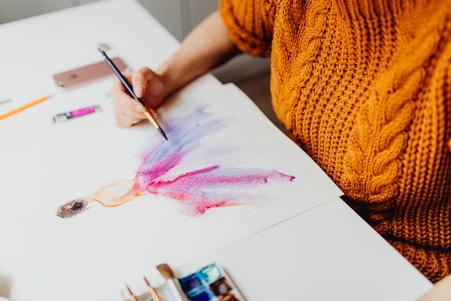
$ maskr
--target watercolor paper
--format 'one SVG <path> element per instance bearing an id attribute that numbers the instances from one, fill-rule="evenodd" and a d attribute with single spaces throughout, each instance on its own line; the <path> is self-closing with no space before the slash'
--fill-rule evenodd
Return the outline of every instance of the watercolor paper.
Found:
<path id="1" fill-rule="evenodd" d="M 198 83 L 194 83 L 173 97 L 159 112 L 158 119 L 168 135 L 168 144 L 147 122 L 129 129 L 121 129 L 113 126 L 112 108 L 105 108 L 103 112 L 41 129 L 39 143 L 35 137 L 28 147 L 0 153 L 0 237 L 2 265 L 15 285 L 13 293 L 15 300 L 63 300 L 106 300 L 117 295 L 124 282 L 138 286 L 142 284 L 142 276 L 159 263 L 181 264 L 256 233 L 339 196 L 341 192 L 311 159 L 272 124 L 243 93 L 217 93 L 220 89 L 208 92 Z M 68 202 L 79 198 L 90 200 L 86 210 L 75 216 L 63 219 L 57 215 L 57 209 Z M 25 140 L 28 132 L 19 128 L 15 134 Z"/>
<path id="2" fill-rule="evenodd" d="M 207 137 L 215 135 L 229 124 L 234 122 L 232 117 L 228 119 L 212 118 L 212 114 L 207 112 L 207 107 L 199 107 L 189 114 L 167 121 L 168 126 L 166 130 L 171 139 L 167 141 L 162 139 L 156 139 L 150 149 L 145 153 L 133 180 L 116 180 L 101 187 L 91 196 L 84 198 L 77 198 L 59 207 L 57 215 L 63 218 L 73 217 L 84 212 L 91 202 L 96 202 L 105 207 L 118 207 L 132 200 L 149 194 L 157 196 L 164 196 L 170 199 L 177 200 L 181 205 L 179 210 L 184 214 L 194 217 L 205 214 L 209 209 L 244 205 L 256 202 L 261 203 L 268 200 L 265 195 L 259 194 L 259 187 L 269 185 L 273 182 L 278 183 L 290 183 L 294 181 L 295 177 L 280 172 L 276 170 L 268 170 L 256 168 L 230 167 L 221 160 L 232 154 L 240 151 L 239 147 L 226 149 L 219 144 L 205 152 Z M 205 165 L 198 168 L 177 173 L 176 169 L 194 153 L 203 154 L 198 163 Z"/>

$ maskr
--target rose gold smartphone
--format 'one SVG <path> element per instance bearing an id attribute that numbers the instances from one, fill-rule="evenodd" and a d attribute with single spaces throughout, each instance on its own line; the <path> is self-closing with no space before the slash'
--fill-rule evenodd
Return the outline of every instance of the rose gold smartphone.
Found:
<path id="1" fill-rule="evenodd" d="M 53 75 L 53 78 L 58 86 L 67 89 L 75 88 L 87 84 L 106 78 L 110 76 L 114 76 L 114 74 L 106 62 L 103 59 L 102 61 L 66 71 Z M 122 73 L 127 68 L 126 64 L 120 58 L 116 57 L 111 59 Z"/>

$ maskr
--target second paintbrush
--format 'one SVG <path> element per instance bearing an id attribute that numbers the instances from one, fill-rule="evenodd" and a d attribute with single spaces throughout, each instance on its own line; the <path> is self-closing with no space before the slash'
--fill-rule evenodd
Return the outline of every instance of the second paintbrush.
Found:
<path id="1" fill-rule="evenodd" d="M 148 286 L 150 295 L 153 301 L 160 301 L 162 300 L 158 294 L 158 293 L 154 287 L 152 287 L 152 286 L 149 281 L 148 281 L 146 277 L 144 277 L 145 282 L 147 285 Z"/>
<path id="2" fill-rule="evenodd" d="M 127 91 L 131 97 L 132 97 L 139 102 L 144 106 L 144 114 L 149 121 L 160 133 L 167 141 L 168 139 L 165 133 L 157 121 L 151 113 L 147 109 L 144 103 L 141 99 L 136 96 L 131 86 L 115 65 L 108 56 L 105 51 L 100 48 L 98 48 L 99 52 L 103 55 L 106 61 L 109 66 L 119 79 L 124 87 Z"/>

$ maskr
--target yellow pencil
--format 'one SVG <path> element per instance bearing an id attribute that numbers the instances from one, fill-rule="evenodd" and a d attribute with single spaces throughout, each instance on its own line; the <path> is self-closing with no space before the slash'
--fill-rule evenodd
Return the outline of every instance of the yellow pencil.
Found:
<path id="1" fill-rule="evenodd" d="M 45 96 L 40 98 L 23 105 L 8 112 L 0 115 L 0 120 L 1 120 L 30 107 L 40 103 L 48 99 L 51 96 Z"/>

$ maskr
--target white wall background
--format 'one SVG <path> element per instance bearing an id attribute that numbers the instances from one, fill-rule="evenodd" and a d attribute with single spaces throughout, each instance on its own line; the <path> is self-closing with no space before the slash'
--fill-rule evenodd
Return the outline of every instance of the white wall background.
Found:
<path id="1" fill-rule="evenodd" d="M 218 1 L 216 0 L 138 0 L 149 13 L 150 13 L 161 23 L 180 41 L 198 24 L 211 13 L 216 10 Z M 5 23 L 14 21 L 63 9 L 98 1 L 108 1 L 106 0 L 0 0 L 0 23 Z M 235 82 L 269 69 L 269 59 L 252 58 L 243 55 L 233 60 L 224 66 L 214 71 L 214 73 L 222 82 Z"/>

